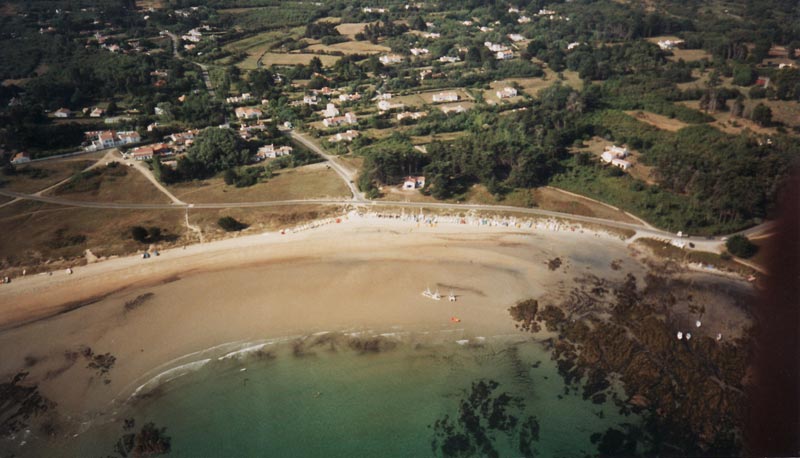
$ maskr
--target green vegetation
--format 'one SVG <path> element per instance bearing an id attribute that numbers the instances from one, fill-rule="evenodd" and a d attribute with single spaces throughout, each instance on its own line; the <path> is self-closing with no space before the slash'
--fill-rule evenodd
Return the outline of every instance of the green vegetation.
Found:
<path id="1" fill-rule="evenodd" d="M 134 226 L 130 228 L 131 237 L 136 241 L 142 243 L 156 243 L 162 239 L 162 231 L 160 227 L 155 226 L 148 228 L 150 229 L 140 226 Z"/>
<path id="2" fill-rule="evenodd" d="M 232 129 L 208 128 L 199 134 L 189 149 L 187 155 L 180 159 L 175 173 L 165 174 L 166 169 L 162 169 L 161 175 L 164 182 L 170 182 L 208 178 L 216 173 L 247 164 L 251 159 L 251 153 L 239 136 Z"/>
<path id="3" fill-rule="evenodd" d="M 750 258 L 758 252 L 758 246 L 754 244 L 746 237 L 742 235 L 736 235 L 729 238 L 726 243 L 727 250 L 733 255 L 745 259 Z"/>
<path id="4" fill-rule="evenodd" d="M 237 232 L 245 229 L 249 226 L 229 216 L 226 216 L 219 219 L 217 223 L 221 228 L 227 232 Z"/>

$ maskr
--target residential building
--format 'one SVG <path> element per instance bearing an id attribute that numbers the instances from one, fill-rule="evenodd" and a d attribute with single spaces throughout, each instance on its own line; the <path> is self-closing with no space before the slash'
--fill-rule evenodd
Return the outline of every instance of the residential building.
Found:
<path id="1" fill-rule="evenodd" d="M 426 48 L 411 48 L 410 51 L 412 55 L 417 56 L 425 55 L 429 54 L 429 50 Z"/>
<path id="2" fill-rule="evenodd" d="M 622 160 L 630 154 L 629 150 L 626 148 L 614 145 L 605 148 L 605 151 L 601 155 L 601 160 L 606 163 L 614 164 L 614 160 Z M 628 166 L 622 169 L 627 169 L 630 165 L 629 163 Z"/>
<path id="3" fill-rule="evenodd" d="M 398 121 L 403 121 L 401 120 L 407 119 L 418 120 L 427 116 L 427 112 L 405 112 L 401 113 L 398 113 L 396 117 Z"/>
<path id="4" fill-rule="evenodd" d="M 256 157 L 259 160 L 263 160 L 269 158 L 275 158 L 290 155 L 294 149 L 289 146 L 282 146 L 277 148 L 272 144 L 259 148 Z"/>
<path id="5" fill-rule="evenodd" d="M 467 111 L 467 108 L 466 108 L 459 104 L 460 105 L 452 106 L 453 105 L 447 106 L 443 106 L 440 108 L 442 112 L 446 114 L 455 113 L 463 113 Z"/>
<path id="6" fill-rule="evenodd" d="M 523 15 L 519 17 L 517 21 L 518 23 L 523 24 L 529 23 L 531 22 L 531 18 Z"/>
<path id="7" fill-rule="evenodd" d="M 457 56 L 443 56 L 438 59 L 438 60 L 443 63 L 452 63 L 459 62 L 461 59 Z"/>
<path id="8" fill-rule="evenodd" d="M 379 60 L 382 64 L 386 65 L 390 65 L 400 63 L 403 61 L 403 57 L 397 54 L 387 54 L 389 55 L 384 55 L 379 58 Z"/>
<path id="9" fill-rule="evenodd" d="M 318 104 L 318 100 L 316 95 L 305 95 L 303 98 L 303 103 L 309 105 L 314 105 L 314 106 Z"/>
<path id="10" fill-rule="evenodd" d="M 498 98 L 503 99 L 514 97 L 518 95 L 518 90 L 512 87 L 505 87 L 502 89 L 497 91 L 496 94 Z"/>
<path id="11" fill-rule="evenodd" d="M 663 50 L 671 50 L 683 46 L 685 42 L 682 40 L 672 40 L 666 39 L 668 40 L 662 40 L 658 41 L 657 45 Z"/>
<path id="12" fill-rule="evenodd" d="M 250 93 L 244 93 L 239 96 L 230 97 L 226 98 L 226 102 L 230 104 L 240 103 L 244 103 L 249 101 L 253 98 L 252 97 Z"/>
<path id="13" fill-rule="evenodd" d="M 584 43 L 578 42 L 572 42 L 567 45 L 567 50 L 570 51 L 578 47 Z"/>
<path id="14" fill-rule="evenodd" d="M 425 186 L 425 176 L 409 176 L 404 179 L 403 190 L 410 190 L 417 189 L 421 188 Z"/>
<path id="15" fill-rule="evenodd" d="M 73 113 L 70 109 L 66 108 L 60 108 L 54 112 L 53 116 L 57 118 L 67 118 L 72 117 Z"/>
<path id="16" fill-rule="evenodd" d="M 519 34 L 508 34 L 507 36 L 511 41 L 516 42 L 524 41 L 525 39 L 525 37 Z"/>
<path id="17" fill-rule="evenodd" d="M 395 109 L 400 109 L 404 108 L 404 104 L 400 103 L 392 103 L 387 100 L 382 100 L 378 102 L 377 106 L 380 111 L 387 111 Z"/>
<path id="18" fill-rule="evenodd" d="M 632 165 L 631 163 L 623 159 L 615 158 L 616 159 L 612 159 L 611 164 L 614 166 L 618 167 L 623 170 L 628 170 Z"/>
<path id="19" fill-rule="evenodd" d="M 119 132 L 117 138 L 118 136 L 118 145 L 124 145 L 141 142 L 141 137 L 139 133 L 135 131 L 128 131 L 126 132 Z"/>
<path id="20" fill-rule="evenodd" d="M 328 103 L 325 110 L 321 111 L 324 118 L 332 118 L 338 116 L 339 116 L 340 113 L 337 107 L 332 103 Z"/>
<path id="21" fill-rule="evenodd" d="M 361 99 L 361 95 L 359 93 L 355 93 L 353 94 L 340 94 L 338 98 L 340 102 L 344 102 L 357 101 Z"/>
<path id="22" fill-rule="evenodd" d="M 507 46 L 501 44 L 493 43 L 488 41 L 484 43 L 484 46 L 488 48 L 490 51 L 495 52 L 500 52 L 505 51 L 509 49 Z"/>
<path id="23" fill-rule="evenodd" d="M 427 33 L 423 33 L 422 35 L 424 38 L 433 39 L 437 39 L 441 37 L 441 34 L 436 32 L 425 32 Z"/>
<path id="24" fill-rule="evenodd" d="M 14 155 L 10 162 L 15 165 L 30 162 L 30 157 L 28 153 L 24 152 L 21 152 Z"/>
<path id="25" fill-rule="evenodd" d="M 353 125 L 358 123 L 357 116 L 352 112 L 347 112 L 344 116 L 340 116 L 327 118 L 323 120 L 323 125 L 326 127 L 336 127 L 342 125 Z"/>
<path id="26" fill-rule="evenodd" d="M 508 60 L 513 58 L 514 57 L 514 53 L 510 50 L 506 50 L 504 51 L 500 51 L 496 53 L 496 59 L 499 60 Z"/>
<path id="27" fill-rule="evenodd" d="M 260 118 L 263 114 L 261 110 L 255 108 L 249 107 L 237 107 L 235 110 L 235 114 L 238 119 L 255 119 Z"/>
<path id="28" fill-rule="evenodd" d="M 101 108 L 97 107 L 95 107 L 90 113 L 90 117 L 97 118 L 101 117 L 105 114 L 105 110 Z"/>
<path id="29" fill-rule="evenodd" d="M 345 142 L 350 142 L 359 136 L 360 136 L 360 132 L 353 130 L 348 130 L 342 133 L 337 133 L 336 135 L 329 137 L 328 141 L 332 143 L 336 143 L 344 141 Z"/>
<path id="30" fill-rule="evenodd" d="M 520 10 L 516 7 L 509 7 L 508 12 L 510 14 L 516 14 L 520 13 Z"/>
<path id="31" fill-rule="evenodd" d="M 450 92 L 445 92 L 434 94 L 432 99 L 434 103 L 447 102 L 453 102 L 461 100 L 459 96 L 456 92 Z"/>

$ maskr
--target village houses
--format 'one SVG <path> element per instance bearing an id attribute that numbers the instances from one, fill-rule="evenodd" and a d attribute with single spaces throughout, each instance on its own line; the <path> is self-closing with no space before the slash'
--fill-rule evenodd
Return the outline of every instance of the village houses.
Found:
<path id="1" fill-rule="evenodd" d="M 237 107 L 235 110 L 235 114 L 238 119 L 255 119 L 260 118 L 263 114 L 261 110 L 255 108 L 249 107 Z"/>
<path id="2" fill-rule="evenodd" d="M 400 109 L 404 108 L 404 104 L 400 103 L 392 103 L 387 100 L 380 100 L 377 105 L 378 109 L 383 112 L 395 109 Z"/>
<path id="3" fill-rule="evenodd" d="M 339 116 L 340 113 L 337 107 L 332 103 L 328 103 L 325 110 L 321 111 L 324 118 L 332 118 L 338 116 Z"/>
<path id="4" fill-rule="evenodd" d="M 498 98 L 503 99 L 515 97 L 518 95 L 518 90 L 512 87 L 505 87 L 502 89 L 497 91 L 496 94 Z"/>
<path id="5" fill-rule="evenodd" d="M 624 159 L 631 154 L 627 148 L 614 145 L 605 148 L 605 151 L 601 155 L 601 160 L 606 163 L 609 163 L 624 170 L 628 169 L 633 165 Z"/>
<path id="6" fill-rule="evenodd" d="M 14 155 L 10 162 L 15 165 L 26 163 L 31 161 L 30 156 L 27 152 L 21 152 Z"/>
<path id="7" fill-rule="evenodd" d="M 513 51 L 509 50 L 504 50 L 506 51 L 498 51 L 496 54 L 496 59 L 499 60 L 507 60 L 511 59 L 515 56 L 514 55 Z"/>
<path id="8" fill-rule="evenodd" d="M 161 143 L 135 148 L 126 153 L 125 156 L 137 161 L 149 160 L 155 157 L 160 157 L 172 155 L 173 151 L 169 145 L 162 143 Z"/>
<path id="9" fill-rule="evenodd" d="M 121 132 L 111 131 L 102 131 L 98 132 L 86 132 L 87 137 L 94 138 L 89 147 L 86 148 L 89 150 L 99 150 L 141 142 L 141 136 L 136 131 L 125 131 Z"/>

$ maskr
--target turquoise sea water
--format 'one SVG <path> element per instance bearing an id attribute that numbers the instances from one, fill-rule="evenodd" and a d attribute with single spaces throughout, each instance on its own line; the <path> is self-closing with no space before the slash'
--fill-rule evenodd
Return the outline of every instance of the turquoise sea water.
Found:
<path id="1" fill-rule="evenodd" d="M 589 438 L 593 432 L 603 432 L 618 423 L 636 421 L 630 417 L 620 417 L 612 404 L 596 405 L 575 393 L 565 394 L 563 382 L 543 345 L 521 338 L 472 339 L 469 343 L 423 341 L 409 338 L 383 340 L 379 352 L 353 350 L 342 335 L 335 344 L 330 342 L 299 351 L 288 343 L 266 347 L 259 353 L 242 354 L 222 360 L 214 358 L 200 369 L 163 384 L 119 413 L 115 423 L 93 426 L 67 447 L 80 456 L 101 456 L 112 453 L 115 440 L 122 434 L 122 418 L 134 418 L 138 427 L 148 421 L 165 428 L 171 439 L 171 457 L 229 457 L 252 456 L 296 457 L 412 457 L 441 455 L 431 445 L 435 432 L 434 423 L 447 415 L 453 420 L 459 418 L 459 403 L 468 395 L 474 382 L 481 380 L 497 381 L 496 393 L 506 393 L 521 400 L 514 414 L 538 418 L 541 436 L 535 446 L 538 456 L 583 456 L 597 451 Z M 492 446 L 503 456 L 521 456 L 512 437 L 494 433 Z"/>

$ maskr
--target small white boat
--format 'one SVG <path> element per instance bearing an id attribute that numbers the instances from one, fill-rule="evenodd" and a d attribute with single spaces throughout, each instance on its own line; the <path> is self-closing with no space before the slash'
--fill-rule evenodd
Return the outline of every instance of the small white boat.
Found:
<path id="1" fill-rule="evenodd" d="M 718 341 L 720 341 L 722 338 L 722 334 L 720 333 L 718 333 L 716 339 Z"/>
<path id="2" fill-rule="evenodd" d="M 439 300 L 441 300 L 441 293 L 440 295 L 438 288 L 431 298 L 438 301 Z"/>
<path id="3" fill-rule="evenodd" d="M 696 323 L 695 322 L 697 328 L 701 327 L 701 323 L 702 324 L 700 320 L 697 320 Z"/>
<path id="4" fill-rule="evenodd" d="M 452 290 L 451 289 L 449 296 L 448 295 L 448 300 L 451 302 L 455 302 L 456 300 L 457 299 Z"/>
<path id="5" fill-rule="evenodd" d="M 426 288 L 426 290 L 422 292 L 422 296 L 435 300 L 441 300 L 441 296 L 438 290 L 434 293 L 435 292 L 431 292 L 430 288 Z"/>
<path id="6" fill-rule="evenodd" d="M 679 331 L 678 333 L 677 331 L 677 338 L 678 340 L 682 340 L 683 338 L 683 333 Z"/>
<path id="7" fill-rule="evenodd" d="M 686 338 L 686 340 L 690 340 L 691 338 L 691 333 L 689 333 L 687 332 L 685 336 Z"/>

